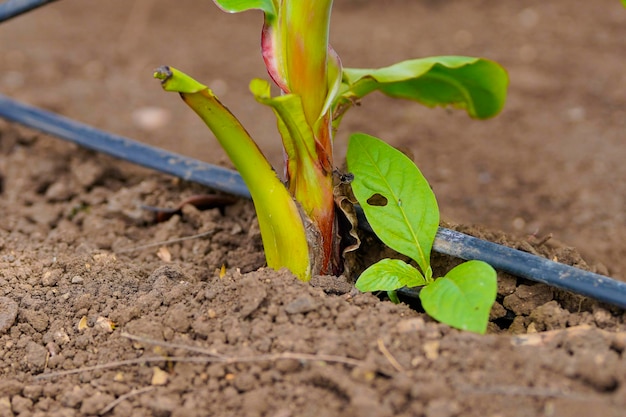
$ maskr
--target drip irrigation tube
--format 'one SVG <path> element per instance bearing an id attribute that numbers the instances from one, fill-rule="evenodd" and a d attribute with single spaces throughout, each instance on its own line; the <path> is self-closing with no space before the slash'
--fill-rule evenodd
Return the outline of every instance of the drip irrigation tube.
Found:
<path id="1" fill-rule="evenodd" d="M 0 117 L 10 120 L 34 129 L 75 143 L 82 146 L 126 161 L 211 187 L 240 197 L 250 198 L 250 194 L 240 175 L 236 171 L 213 165 L 155 147 L 127 138 L 109 133 L 45 110 L 36 108 L 19 102 L 0 94 Z"/>
<path id="2" fill-rule="evenodd" d="M 57 0 L 8 0 L 0 3 L 0 23 L 39 7 Z"/>
<path id="3" fill-rule="evenodd" d="M 458 232 L 449 229 L 439 228 L 433 247 L 437 252 L 467 260 L 481 260 L 489 264 L 496 269 L 503 271 L 515 276 L 524 278 L 566 290 L 626 309 L 626 283 L 608 277 L 556 262 L 532 254 L 480 239 Z"/>
<path id="4" fill-rule="evenodd" d="M 20 103 L 0 94 L 0 117 L 109 155 L 191 181 L 199 183 L 214 189 L 250 199 L 250 194 L 239 174 L 233 171 L 147 145 L 130 139 L 108 133 L 44 110 Z M 555 262 L 521 251 L 476 238 L 441 227 L 436 236 L 433 248 L 437 252 L 468 260 L 483 260 L 495 268 L 519 277 L 547 284 L 626 309 L 626 283 L 604 276 Z M 365 228 L 369 227 L 362 216 L 360 223 Z M 405 294 L 415 296 L 416 292 L 405 290 Z"/>

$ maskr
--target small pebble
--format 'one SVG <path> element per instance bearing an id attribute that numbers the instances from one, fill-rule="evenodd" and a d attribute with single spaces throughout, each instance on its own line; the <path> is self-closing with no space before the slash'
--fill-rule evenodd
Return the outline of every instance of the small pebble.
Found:
<path id="1" fill-rule="evenodd" d="M 285 307 L 285 311 L 289 314 L 307 313 L 316 309 L 317 308 L 317 304 L 313 298 L 305 295 L 300 297 L 296 299 L 290 303 Z"/>
<path id="2" fill-rule="evenodd" d="M 407 319 L 399 321 L 396 325 L 396 330 L 400 333 L 407 333 L 420 331 L 424 329 L 426 325 L 424 319 L 417 317 L 418 318 Z"/>
<path id="3" fill-rule="evenodd" d="M 50 186 L 46 191 L 45 195 L 48 200 L 53 202 L 57 202 L 69 200 L 74 194 L 74 191 L 66 181 L 57 181 Z"/>
<path id="4" fill-rule="evenodd" d="M 78 275 L 71 278 L 71 283 L 74 284 L 81 284 L 85 281 L 84 280 L 80 275 L 79 277 Z"/>
<path id="5" fill-rule="evenodd" d="M 597 325 L 601 328 L 605 327 L 610 324 L 612 320 L 612 316 L 610 312 L 608 310 L 599 307 L 594 309 L 593 314 L 594 321 L 595 321 Z"/>
<path id="6" fill-rule="evenodd" d="M 5 297 L 0 297 L 0 334 L 2 334 L 12 327 L 16 319 L 18 310 L 18 306 L 16 302 L 9 298 Z"/>
<path id="7" fill-rule="evenodd" d="M 432 341 L 428 341 L 423 344 L 422 348 L 427 359 L 428 359 L 432 361 L 436 360 L 439 356 L 439 354 L 440 342 L 436 340 Z"/>
<path id="8" fill-rule="evenodd" d="M 158 367 L 153 367 L 153 375 L 151 381 L 151 385 L 155 385 L 158 386 L 167 384 L 169 378 L 169 374 Z"/>

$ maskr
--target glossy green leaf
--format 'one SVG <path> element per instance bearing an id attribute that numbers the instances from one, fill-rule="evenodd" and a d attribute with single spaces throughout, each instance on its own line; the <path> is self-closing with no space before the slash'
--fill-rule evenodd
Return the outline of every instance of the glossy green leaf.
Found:
<path id="1" fill-rule="evenodd" d="M 499 64 L 486 59 L 456 56 L 443 56 L 404 61 L 390 66 L 378 69 L 358 69 L 344 68 L 342 90 L 335 103 L 335 108 L 345 109 L 355 101 L 374 91 L 380 91 L 392 97 L 414 100 L 428 106 L 450 106 L 465 109 L 470 116 L 476 118 L 486 118 L 494 116 L 502 110 L 505 101 L 508 79 L 507 73 Z"/>
<path id="2" fill-rule="evenodd" d="M 392 291 L 404 287 L 414 287 L 426 285 L 426 281 L 420 272 L 415 268 L 403 261 L 396 259 L 384 259 L 367 268 L 359 277 L 355 285 L 357 289 L 363 292 L 382 291 Z"/>
<path id="3" fill-rule="evenodd" d="M 354 174 L 352 189 L 376 235 L 390 248 L 415 260 L 428 280 L 430 278 L 430 253 L 439 222 L 439 213 L 436 199 L 427 181 L 412 161 L 399 151 L 377 138 L 363 134 L 353 134 L 350 139 L 346 158 L 349 171 Z"/>
<path id="4" fill-rule="evenodd" d="M 479 261 L 468 261 L 456 267 L 447 273 L 444 277 L 436 279 L 433 283 L 423 288 L 420 294 L 420 300 L 425 311 L 432 317 L 453 327 L 478 333 L 486 333 L 490 310 L 495 300 L 497 292 L 497 276 L 495 270 L 485 262 Z"/>

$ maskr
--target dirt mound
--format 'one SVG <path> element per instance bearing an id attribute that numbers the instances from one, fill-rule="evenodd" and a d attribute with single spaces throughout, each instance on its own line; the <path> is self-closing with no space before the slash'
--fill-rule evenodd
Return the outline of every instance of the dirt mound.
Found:
<path id="1" fill-rule="evenodd" d="M 412 415 L 439 416 L 530 415 L 586 415 L 590 410 L 603 415 L 618 415 L 625 405 L 624 315 L 587 300 L 564 295 L 547 287 L 500 274 L 498 303 L 493 308 L 489 336 L 480 336 L 451 329 L 404 305 L 396 305 L 353 291 L 350 284 L 334 277 L 315 277 L 311 286 L 297 281 L 289 272 L 263 269 L 263 255 L 251 204 L 245 200 L 225 208 L 200 211 L 190 205 L 164 223 L 153 223 L 153 213 L 141 209 L 141 204 L 172 206 L 183 197 L 201 191 L 198 187 L 137 169 L 122 173 L 114 161 L 51 139 L 19 136 L 3 159 L 4 188 L 0 224 L 0 359 L 0 411 L 5 415 L 85 416 L 90 415 L 220 416 L 241 415 L 276 416 L 328 415 L 381 416 Z M 71 192 L 63 191 L 64 184 L 72 184 Z M 437 258 L 440 265 L 452 260 Z"/>

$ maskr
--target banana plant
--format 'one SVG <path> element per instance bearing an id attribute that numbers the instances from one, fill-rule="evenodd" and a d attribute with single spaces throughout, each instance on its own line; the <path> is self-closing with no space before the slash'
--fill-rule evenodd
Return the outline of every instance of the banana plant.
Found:
<path id="1" fill-rule="evenodd" d="M 217 6 L 229 13 L 259 10 L 265 15 L 261 36 L 261 51 L 270 78 L 280 89 L 280 95 L 271 96 L 270 82 L 262 79 L 253 79 L 249 88 L 258 102 L 270 107 L 275 114 L 285 156 L 284 183 L 278 176 L 246 130 L 208 88 L 175 68 L 164 66 L 155 71 L 155 77 L 160 79 L 165 90 L 178 92 L 186 103 L 204 120 L 226 152 L 250 189 L 258 216 L 268 266 L 277 269 L 286 267 L 302 280 L 309 280 L 312 274 L 335 274 L 341 272 L 342 264 L 335 206 L 333 175 L 336 171 L 333 155 L 333 137 L 345 112 L 363 97 L 373 91 L 380 91 L 390 96 L 418 101 L 428 106 L 449 105 L 465 109 L 471 117 L 484 118 L 495 116 L 503 107 L 508 80 L 506 73 L 498 64 L 485 59 L 451 56 L 409 60 L 380 69 L 344 69 L 338 56 L 329 44 L 329 30 L 332 0 L 214 0 Z"/>

